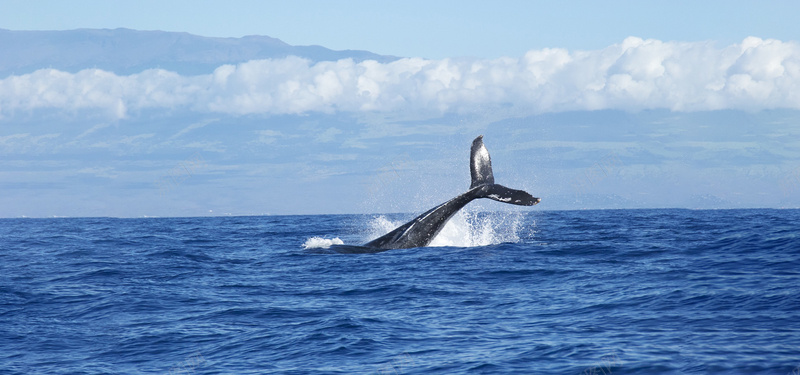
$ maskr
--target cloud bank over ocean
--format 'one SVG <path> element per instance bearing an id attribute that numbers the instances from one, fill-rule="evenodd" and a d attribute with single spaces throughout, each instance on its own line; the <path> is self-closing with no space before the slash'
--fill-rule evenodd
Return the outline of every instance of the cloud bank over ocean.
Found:
<path id="1" fill-rule="evenodd" d="M 218 214 L 399 212 L 425 209 L 463 191 L 469 175 L 464 153 L 477 133 L 486 136 L 504 182 L 534 192 L 545 199 L 539 209 L 691 207 L 695 208 L 800 207 L 800 164 L 800 43 L 750 37 L 726 47 L 709 42 L 667 42 L 634 38 L 598 50 L 536 49 L 517 57 L 430 59 L 383 56 L 365 51 L 335 51 L 317 46 L 289 46 L 267 37 L 218 39 L 166 32 L 143 32 L 123 29 L 50 32 L 6 32 L 0 71 L 0 216 L 189 216 Z"/>
<path id="2" fill-rule="evenodd" d="M 124 118 L 142 110 L 163 109 L 235 115 L 260 114 L 301 114 L 305 113 L 414 111 L 433 114 L 466 113 L 494 106 L 522 115 L 579 110 L 617 109 L 622 110 L 667 109 L 678 111 L 698 111 L 732 109 L 758 110 L 779 108 L 800 109 L 800 47 L 799 43 L 750 37 L 737 44 L 718 49 L 712 42 L 667 42 L 629 37 L 622 42 L 600 50 L 576 51 L 555 48 L 530 51 L 520 58 L 427 60 L 419 58 L 405 58 L 390 62 L 342 60 L 317 62 L 293 56 L 277 59 L 253 60 L 235 65 L 222 65 L 211 74 L 188 76 L 161 69 L 149 69 L 137 74 L 121 75 L 98 69 L 87 69 L 72 73 L 51 69 L 41 69 L 29 74 L 12 75 L 0 80 L 0 116 L 8 118 L 18 113 L 43 109 L 62 111 L 101 111 L 111 118 Z"/>

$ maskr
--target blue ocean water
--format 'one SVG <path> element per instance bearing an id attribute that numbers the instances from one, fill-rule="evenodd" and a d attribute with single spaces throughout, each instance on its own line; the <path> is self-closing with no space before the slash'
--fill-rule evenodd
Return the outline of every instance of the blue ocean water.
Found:
<path id="1" fill-rule="evenodd" d="M 800 366 L 800 210 L 654 210 L 532 211 L 521 213 L 466 214 L 453 222 L 440 246 L 366 254 L 340 254 L 329 243 L 358 244 L 410 216 L 338 215 L 122 219 L 106 218 L 0 219 L 0 374 L 152 373 L 213 374 L 463 374 L 790 374 Z"/>

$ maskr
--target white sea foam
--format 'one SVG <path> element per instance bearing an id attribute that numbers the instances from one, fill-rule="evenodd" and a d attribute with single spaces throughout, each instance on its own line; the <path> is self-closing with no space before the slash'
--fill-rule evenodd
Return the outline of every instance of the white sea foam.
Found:
<path id="1" fill-rule="evenodd" d="M 377 234 L 376 237 L 387 233 L 405 223 L 401 221 L 393 221 L 389 219 L 382 215 L 381 215 L 374 218 L 370 224 L 370 228 L 371 234 Z"/>
<path id="2" fill-rule="evenodd" d="M 492 245 L 507 242 L 519 242 L 520 238 L 518 233 L 522 229 L 523 217 L 521 213 L 484 213 L 465 211 L 459 211 L 450 220 L 428 246 L 440 246 L 471 247 Z M 404 221 L 393 221 L 381 215 L 373 218 L 369 223 L 369 238 L 374 239 L 402 225 Z"/>
<path id="3" fill-rule="evenodd" d="M 304 249 L 311 249 L 324 248 L 322 249 L 328 248 L 333 245 L 344 245 L 343 241 L 338 237 L 330 239 L 323 238 L 319 237 L 313 237 L 308 239 L 307 239 L 303 245 Z"/>
<path id="4" fill-rule="evenodd" d="M 492 245 L 507 242 L 519 242 L 520 238 L 518 233 L 522 226 L 522 213 L 484 213 L 465 211 L 461 211 L 455 214 L 428 246 L 446 246 L 471 247 Z"/>

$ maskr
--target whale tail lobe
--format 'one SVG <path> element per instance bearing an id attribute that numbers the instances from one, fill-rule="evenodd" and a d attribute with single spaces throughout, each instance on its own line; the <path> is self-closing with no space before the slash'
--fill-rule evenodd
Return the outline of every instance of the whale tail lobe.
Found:
<path id="1" fill-rule="evenodd" d="M 483 143 L 483 136 L 481 135 L 474 139 L 471 148 L 470 162 L 471 180 L 471 184 L 470 189 L 483 185 L 494 184 L 494 179 L 492 170 L 490 154 Z"/>
<path id="2" fill-rule="evenodd" d="M 535 205 L 541 201 L 539 198 L 535 198 L 525 191 L 513 189 L 494 183 L 494 178 L 491 163 L 491 157 L 482 140 L 482 135 L 474 139 L 471 149 L 470 161 L 471 181 L 470 190 L 475 189 L 476 194 L 476 198 L 487 198 L 501 202 L 518 205 L 529 206 Z"/>

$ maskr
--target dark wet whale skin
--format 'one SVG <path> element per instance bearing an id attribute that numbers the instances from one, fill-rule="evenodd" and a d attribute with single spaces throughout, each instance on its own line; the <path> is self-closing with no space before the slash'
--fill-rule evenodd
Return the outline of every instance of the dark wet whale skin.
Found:
<path id="1" fill-rule="evenodd" d="M 466 192 L 429 210 L 387 234 L 365 244 L 364 247 L 383 250 L 422 247 L 427 246 L 440 231 L 453 215 L 470 202 L 480 198 L 489 198 L 500 202 L 518 205 L 531 206 L 540 202 L 540 198 L 535 198 L 525 191 L 512 189 L 494 183 L 490 156 L 482 141 L 482 136 L 478 136 L 473 142 L 471 149 L 470 164 L 472 181 L 470 189 Z"/>

